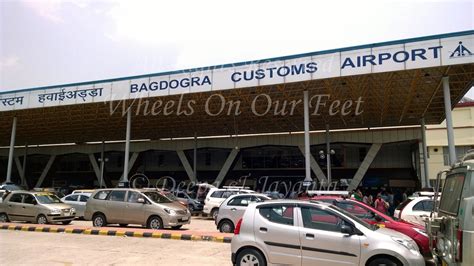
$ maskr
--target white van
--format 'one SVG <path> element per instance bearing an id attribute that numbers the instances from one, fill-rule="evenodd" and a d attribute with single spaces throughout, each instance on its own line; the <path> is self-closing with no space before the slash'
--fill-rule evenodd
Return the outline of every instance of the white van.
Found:
<path id="1" fill-rule="evenodd" d="M 439 184 L 442 173 L 446 173 L 446 178 L 439 204 L 434 211 L 438 213 L 436 218 L 432 217 L 427 224 L 427 230 L 430 234 L 430 238 L 436 238 L 436 246 L 433 250 L 433 254 L 441 261 L 442 265 L 450 265 L 463 266 L 474 265 L 474 179 L 473 175 L 474 169 L 474 150 L 463 157 L 460 163 L 456 163 L 451 169 L 438 173 L 437 184 Z"/>

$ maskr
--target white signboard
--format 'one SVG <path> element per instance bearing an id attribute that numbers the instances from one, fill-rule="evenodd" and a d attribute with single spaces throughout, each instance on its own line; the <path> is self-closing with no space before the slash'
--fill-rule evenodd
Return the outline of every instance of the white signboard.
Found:
<path id="1" fill-rule="evenodd" d="M 0 111 L 6 111 L 33 108 L 86 103 L 151 97 L 213 91 L 288 83 L 320 79 L 422 68 L 459 64 L 474 63 L 474 31 L 392 42 L 385 44 L 377 44 L 351 48 L 307 54 L 243 63 L 197 69 L 177 71 L 134 78 L 126 78 L 78 84 L 65 85 L 0 93 Z"/>

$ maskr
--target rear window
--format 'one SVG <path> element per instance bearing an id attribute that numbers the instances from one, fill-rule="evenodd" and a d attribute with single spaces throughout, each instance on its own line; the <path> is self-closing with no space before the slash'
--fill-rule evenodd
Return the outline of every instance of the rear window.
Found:
<path id="1" fill-rule="evenodd" d="M 400 211 L 402 210 L 413 200 L 411 199 L 407 199 L 407 200 L 401 203 L 401 204 L 395 209 Z"/>
<path id="2" fill-rule="evenodd" d="M 214 191 L 211 195 L 211 197 L 217 198 L 221 198 L 221 197 L 223 193 L 223 191 Z"/>
<path id="3" fill-rule="evenodd" d="M 457 215 L 459 208 L 460 203 L 465 179 L 465 173 L 457 173 L 455 174 L 447 175 L 440 202 L 439 210 L 448 214 Z"/>
<path id="4" fill-rule="evenodd" d="M 67 197 L 64 199 L 67 201 L 77 201 L 78 197 L 78 195 L 71 195 Z"/>
<path id="5" fill-rule="evenodd" d="M 423 200 L 414 205 L 413 210 L 414 211 L 421 211 L 430 212 L 433 208 L 433 201 L 431 200 Z"/>
<path id="6" fill-rule="evenodd" d="M 96 194 L 94 195 L 94 199 L 103 200 L 105 200 L 111 191 L 110 190 L 106 190 L 104 191 L 100 191 Z"/>
<path id="7" fill-rule="evenodd" d="M 122 202 L 126 199 L 125 198 L 126 191 L 118 190 L 120 191 L 112 191 L 109 198 L 110 201 L 118 201 Z"/>

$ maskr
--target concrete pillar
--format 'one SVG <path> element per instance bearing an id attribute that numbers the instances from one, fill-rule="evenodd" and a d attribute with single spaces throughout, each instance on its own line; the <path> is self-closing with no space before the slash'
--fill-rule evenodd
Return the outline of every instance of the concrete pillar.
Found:
<path id="1" fill-rule="evenodd" d="M 304 181 L 312 181 L 311 175 L 310 150 L 309 126 L 309 95 L 308 91 L 304 91 L 304 147 L 305 153 L 304 151 L 305 159 L 305 177 Z"/>
<path id="2" fill-rule="evenodd" d="M 121 182 L 122 181 L 128 182 L 129 162 L 130 142 L 131 128 L 131 116 L 132 112 L 130 108 L 127 113 L 126 135 L 125 149 L 124 160 L 124 169 L 122 178 Z"/>
<path id="3" fill-rule="evenodd" d="M 426 130 L 425 121 L 423 117 L 421 120 L 422 141 L 423 160 L 424 174 L 424 181 L 423 185 L 426 187 L 430 187 L 429 179 L 429 175 L 427 153 L 426 133 Z M 423 179 L 423 174 L 422 177 Z"/>
<path id="4" fill-rule="evenodd" d="M 12 168 L 14 157 L 13 159 L 14 152 L 14 148 L 16 133 L 17 118 L 15 117 L 13 117 L 13 121 L 11 133 L 11 138 L 10 143 L 8 160 L 7 171 L 6 182 L 11 182 Z"/>
<path id="5" fill-rule="evenodd" d="M 26 169 L 27 161 L 28 149 L 28 145 L 29 144 L 25 143 L 24 154 L 23 161 L 23 165 L 22 170 L 24 177 L 22 180 L 22 186 L 26 187 L 28 186 L 26 178 Z"/>
<path id="6" fill-rule="evenodd" d="M 197 181 L 197 134 L 195 131 L 194 137 L 194 141 L 193 158 L 193 167 L 194 177 Z"/>
<path id="7" fill-rule="evenodd" d="M 456 156 L 454 138 L 453 125 L 451 107 L 452 109 L 450 95 L 449 78 L 450 77 L 446 76 L 442 78 L 443 87 L 444 101 L 445 110 L 446 122 L 447 132 L 448 144 L 449 156 L 449 160 L 450 166 L 454 164 L 456 160 Z"/>

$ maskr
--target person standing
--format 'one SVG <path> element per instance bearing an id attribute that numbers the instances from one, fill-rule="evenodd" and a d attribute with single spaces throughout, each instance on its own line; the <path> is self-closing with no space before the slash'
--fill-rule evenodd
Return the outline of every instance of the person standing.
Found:
<path id="1" fill-rule="evenodd" d="M 385 214 L 387 214 L 388 209 L 390 204 L 383 199 L 381 194 L 379 194 L 378 193 L 377 198 L 375 201 L 375 209 L 376 209 L 381 212 Z"/>

